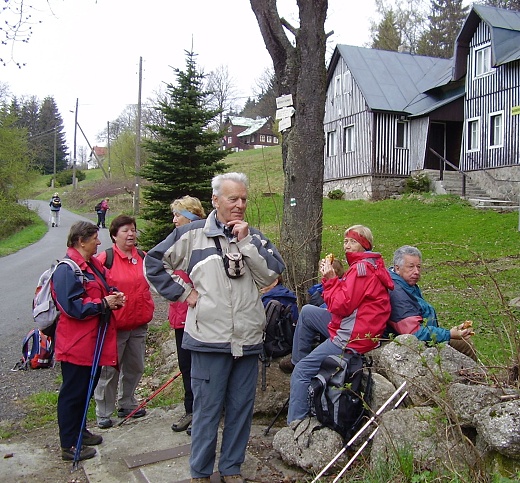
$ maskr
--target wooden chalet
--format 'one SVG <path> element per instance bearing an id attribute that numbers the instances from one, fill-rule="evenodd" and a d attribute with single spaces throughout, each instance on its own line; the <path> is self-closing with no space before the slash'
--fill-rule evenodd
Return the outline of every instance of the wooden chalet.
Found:
<path id="1" fill-rule="evenodd" d="M 465 79 L 465 97 L 464 101 L 465 119 L 460 168 L 476 183 L 492 197 L 517 200 L 520 195 L 520 12 L 481 5 L 474 5 L 467 18 L 457 38 L 454 59 L 454 79 Z"/>
<path id="2" fill-rule="evenodd" d="M 278 145 L 279 141 L 278 137 L 273 131 L 273 121 L 270 117 L 254 119 L 243 117 L 231 116 L 225 119 L 224 125 L 225 135 L 222 141 L 222 147 L 226 150 L 240 151 Z"/>
<path id="3" fill-rule="evenodd" d="M 413 55 L 405 52 L 397 52 L 342 45 L 336 47 L 327 70 L 327 94 L 324 124 L 326 140 L 324 158 L 324 195 L 334 189 L 342 189 L 346 199 L 381 199 L 402 191 L 405 178 L 415 171 L 427 169 L 442 173 L 445 169 L 460 171 L 478 183 L 483 170 L 503 166 L 519 168 L 519 137 L 518 121 L 520 74 L 520 13 L 479 5 L 473 7 L 457 39 L 454 59 L 444 59 Z M 485 45 L 491 49 L 489 54 L 479 52 Z M 484 64 L 493 71 L 481 72 Z M 471 66 L 471 72 L 466 72 L 466 65 Z M 520 179 L 517 171 L 514 179 Z"/>

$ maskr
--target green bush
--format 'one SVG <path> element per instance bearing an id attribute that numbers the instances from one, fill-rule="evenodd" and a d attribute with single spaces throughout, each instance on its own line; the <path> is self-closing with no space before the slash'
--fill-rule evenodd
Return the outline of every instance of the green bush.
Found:
<path id="1" fill-rule="evenodd" d="M 33 224 L 35 215 L 26 205 L 23 205 L 0 200 L 0 240 L 5 239 L 24 228 Z M 13 227 L 17 227 L 14 230 Z"/>
<path id="2" fill-rule="evenodd" d="M 427 174 L 419 173 L 420 174 L 415 174 L 406 179 L 404 193 L 430 192 L 430 179 Z"/>
<path id="3" fill-rule="evenodd" d="M 339 189 L 337 189 L 329 191 L 328 196 L 329 199 L 339 200 L 343 199 L 344 195 L 344 193 L 343 191 Z"/>
<path id="4" fill-rule="evenodd" d="M 73 172 L 73 169 L 65 170 L 56 174 L 56 187 L 61 187 L 69 185 L 72 185 Z M 86 176 L 80 169 L 76 169 L 76 178 L 78 182 L 85 180 Z M 51 187 L 52 181 L 52 175 L 47 184 L 47 186 Z"/>

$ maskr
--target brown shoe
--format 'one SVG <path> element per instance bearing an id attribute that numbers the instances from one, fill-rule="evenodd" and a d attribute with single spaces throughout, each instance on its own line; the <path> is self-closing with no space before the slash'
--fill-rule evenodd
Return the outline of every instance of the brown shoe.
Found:
<path id="1" fill-rule="evenodd" d="M 282 371 L 283 372 L 287 374 L 291 374 L 293 371 L 295 366 L 292 362 L 291 360 L 291 356 L 288 357 L 283 359 L 279 362 L 279 367 Z"/>
<path id="2" fill-rule="evenodd" d="M 191 483 L 210 483 L 210 477 L 203 477 L 201 478 L 191 478 Z"/>
<path id="3" fill-rule="evenodd" d="M 234 475 L 221 475 L 221 482 L 226 483 L 246 483 L 246 480 L 240 474 L 236 474 Z"/>

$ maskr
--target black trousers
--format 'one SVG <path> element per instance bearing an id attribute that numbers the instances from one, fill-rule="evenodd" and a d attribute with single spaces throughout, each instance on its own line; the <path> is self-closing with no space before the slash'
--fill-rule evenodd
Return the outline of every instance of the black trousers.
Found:
<path id="1" fill-rule="evenodd" d="M 191 387 L 191 351 L 182 348 L 182 340 L 184 332 L 184 329 L 175 329 L 175 335 L 179 367 L 182 374 L 184 389 L 185 392 L 184 405 L 186 413 L 193 413 L 193 395 Z"/>
<path id="2" fill-rule="evenodd" d="M 62 448 L 69 448 L 76 445 L 81 428 L 91 376 L 91 366 L 82 366 L 67 362 L 61 362 L 61 371 L 63 381 L 59 392 L 57 409 L 60 443 Z M 98 369 L 94 377 L 93 388 L 94 389 L 99 378 L 101 368 Z"/>
<path id="3" fill-rule="evenodd" d="M 97 226 L 100 226 L 105 227 L 106 213 L 106 211 L 102 211 L 104 210 L 97 212 L 98 218 L 97 222 Z"/>

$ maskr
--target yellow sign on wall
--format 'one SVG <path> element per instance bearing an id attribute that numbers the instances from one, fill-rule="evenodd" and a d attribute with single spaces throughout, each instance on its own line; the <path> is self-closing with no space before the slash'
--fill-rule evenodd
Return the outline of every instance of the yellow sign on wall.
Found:
<path id="1" fill-rule="evenodd" d="M 511 115 L 519 115 L 520 113 L 520 106 L 515 106 L 511 108 Z"/>

